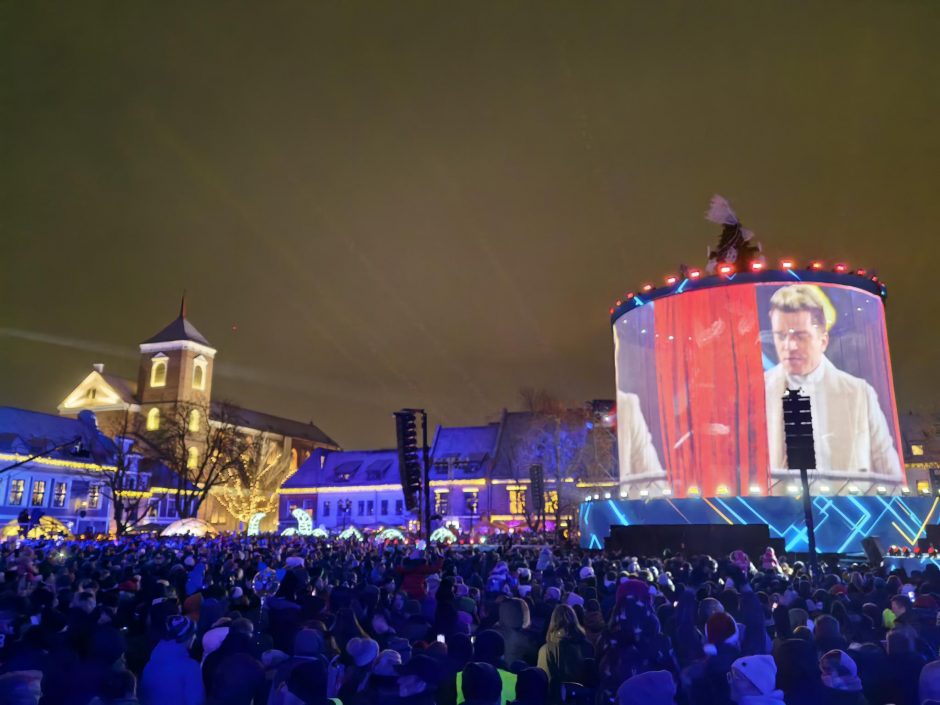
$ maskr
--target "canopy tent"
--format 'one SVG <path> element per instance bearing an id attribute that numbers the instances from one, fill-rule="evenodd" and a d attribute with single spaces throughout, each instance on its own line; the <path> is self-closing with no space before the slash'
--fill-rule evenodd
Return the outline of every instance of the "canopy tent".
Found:
<path id="1" fill-rule="evenodd" d="M 66 525 L 57 519 L 51 516 L 45 515 L 40 518 L 38 523 L 27 533 L 27 538 L 34 539 L 42 539 L 57 538 L 74 539 L 74 537 Z M 14 519 L 3 526 L 2 533 L 3 538 L 8 538 L 15 537 L 20 535 L 20 524 Z"/>
<path id="2" fill-rule="evenodd" d="M 194 518 L 183 518 L 175 521 L 166 527 L 161 534 L 163 536 L 181 536 L 188 535 L 196 537 L 215 536 L 219 533 L 217 529 L 207 522 L 203 520 Z"/>

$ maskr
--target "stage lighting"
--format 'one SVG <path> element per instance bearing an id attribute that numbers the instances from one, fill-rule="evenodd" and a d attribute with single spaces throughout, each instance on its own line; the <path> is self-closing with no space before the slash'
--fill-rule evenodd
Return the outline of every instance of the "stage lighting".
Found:
<path id="1" fill-rule="evenodd" d="M 849 485 L 848 488 L 848 492 L 851 494 L 855 495 L 860 494 L 860 491 L 857 485 Z"/>
<path id="2" fill-rule="evenodd" d="M 614 303 L 616 307 L 620 307 L 623 303 L 623 301 L 622 300 L 618 300 Z"/>
<path id="3" fill-rule="evenodd" d="M 756 261 L 751 263 L 750 267 L 752 271 L 757 272 L 763 270 L 764 266 L 763 262 L 758 262 Z"/>
<path id="4" fill-rule="evenodd" d="M 604 498 L 607 499 L 611 499 L 611 493 L 609 492 L 605 492 L 604 494 Z"/>
<path id="5" fill-rule="evenodd" d="M 639 496 L 643 498 L 647 498 L 649 495 L 649 490 L 645 489 L 639 491 Z"/>
<path id="6" fill-rule="evenodd" d="M 823 269 L 824 265 L 825 264 L 821 261 L 813 261 L 809 267 L 813 270 L 819 270 Z"/>
<path id="7" fill-rule="evenodd" d="M 587 502 L 590 502 L 592 499 L 591 495 L 587 495 L 585 498 L 586 503 Z"/>
<path id="8" fill-rule="evenodd" d="M 719 485 L 717 489 L 717 494 L 723 496 L 728 495 L 729 493 L 728 487 L 724 485 Z"/>
<path id="9" fill-rule="evenodd" d="M 699 489 L 695 486 L 691 486 L 688 490 L 688 494 L 693 495 L 699 495 Z"/>
<path id="10" fill-rule="evenodd" d="M 818 488 L 818 492 L 823 494 L 827 494 L 831 491 L 831 487 L 828 485 L 820 485 Z"/>
<path id="11" fill-rule="evenodd" d="M 667 487 L 662 490 L 662 495 L 665 496 L 672 496 L 672 489 Z"/>
<path id="12" fill-rule="evenodd" d="M 612 315 L 615 311 L 616 310 L 615 307 L 611 307 L 609 310 L 609 314 L 611 314 Z"/>
<path id="13" fill-rule="evenodd" d="M 593 498 L 595 499 L 593 500 L 598 500 L 600 499 L 600 495 L 599 494 L 595 494 Z"/>
<path id="14" fill-rule="evenodd" d="M 641 290 L 645 293 L 647 293 L 653 290 L 653 288 L 654 288 L 652 284 L 647 283 L 642 286 Z"/>
<path id="15" fill-rule="evenodd" d="M 761 488 L 759 485 L 754 484 L 750 485 L 749 490 L 750 494 L 755 495 L 760 495 L 761 493 Z"/>
<path id="16" fill-rule="evenodd" d="M 901 488 L 901 490 L 902 494 L 906 495 L 910 494 L 910 488 L 906 486 L 905 486 Z"/>
<path id="17" fill-rule="evenodd" d="M 627 491 L 621 490 L 620 494 L 620 498 L 627 498 L 628 496 L 628 495 Z"/>
<path id="18" fill-rule="evenodd" d="M 839 263 L 835 265 L 834 270 L 836 273 L 846 273 L 848 269 L 846 264 L 842 263 Z"/>
<path id="19" fill-rule="evenodd" d="M 799 491 L 799 486 L 794 484 L 789 484 L 786 489 L 789 494 L 797 494 Z"/>
<path id="20" fill-rule="evenodd" d="M 718 273 L 724 276 L 728 276 L 734 273 L 734 266 L 728 263 L 724 263 L 718 266 Z"/>
<path id="21" fill-rule="evenodd" d="M 634 298 L 634 293 L 632 292 L 628 292 L 630 293 L 626 294 L 626 300 L 628 300 L 628 301 Z"/>
<path id="22" fill-rule="evenodd" d="M 688 277 L 688 278 L 693 280 L 696 279 L 700 278 L 701 274 L 700 270 L 696 269 L 689 270 Z"/>
<path id="23" fill-rule="evenodd" d="M 921 487 L 919 491 L 923 494 L 925 495 L 929 494 L 929 488 L 925 487 Z"/>
<path id="24" fill-rule="evenodd" d="M 855 274 L 863 277 L 867 275 L 867 271 L 862 268 L 855 270 Z"/>
<path id="25" fill-rule="evenodd" d="M 794 264 L 793 260 L 786 259 L 781 262 L 781 268 L 785 270 L 789 270 L 794 268 Z"/>
<path id="26" fill-rule="evenodd" d="M 883 485 L 878 485 L 876 489 L 877 489 L 878 494 L 883 495 L 887 494 L 887 487 Z"/>
<path id="27" fill-rule="evenodd" d="M 679 279 L 675 276 L 669 276 L 665 278 L 665 283 L 669 286 L 675 285 Z"/>

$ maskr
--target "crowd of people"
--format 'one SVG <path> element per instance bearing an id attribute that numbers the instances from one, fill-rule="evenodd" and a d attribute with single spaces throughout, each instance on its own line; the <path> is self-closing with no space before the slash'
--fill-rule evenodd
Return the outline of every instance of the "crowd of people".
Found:
<path id="1" fill-rule="evenodd" d="M 889 574 L 879 565 L 824 565 L 812 581 L 802 565 L 779 559 L 769 550 L 763 555 L 638 557 L 565 545 L 424 546 L 346 542 L 299 537 L 229 535 L 215 538 L 129 537 L 106 541 L 7 541 L 0 550 L 0 705 L 558 705 L 564 703 L 634 705 L 921 705 L 940 701 L 939 569 L 930 563 L 921 574 Z"/>

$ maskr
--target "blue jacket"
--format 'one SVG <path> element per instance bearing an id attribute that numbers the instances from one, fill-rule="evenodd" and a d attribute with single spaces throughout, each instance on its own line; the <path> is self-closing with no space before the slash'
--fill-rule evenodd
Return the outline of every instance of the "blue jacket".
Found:
<path id="1" fill-rule="evenodd" d="M 189 656 L 187 644 L 164 640 L 157 645 L 143 671 L 139 692 L 140 705 L 166 705 L 170 703 L 181 705 L 205 705 L 205 692 L 199 663 Z"/>

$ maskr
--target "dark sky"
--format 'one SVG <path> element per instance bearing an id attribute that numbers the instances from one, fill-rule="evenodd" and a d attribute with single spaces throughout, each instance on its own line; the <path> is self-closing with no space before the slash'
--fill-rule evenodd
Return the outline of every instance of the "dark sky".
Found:
<path id="1" fill-rule="evenodd" d="M 607 309 L 620 294 L 673 271 L 680 261 L 699 265 L 718 232 L 701 217 L 713 192 L 727 195 L 774 262 L 781 256 L 816 257 L 878 269 L 889 288 L 888 322 L 901 409 L 933 406 L 940 349 L 937 227 L 940 222 L 940 2 L 753 3 L 345 2 L 22 2 L 0 5 L 0 403 L 51 411 L 97 361 L 113 372 L 136 374 L 136 345 L 174 317 L 182 289 L 188 290 L 190 318 L 218 349 L 215 395 L 284 416 L 314 421 L 347 448 L 393 443 L 393 409 L 426 405 L 435 423 L 484 423 L 516 405 L 519 386 L 543 387 L 572 402 L 614 395 L 613 352 Z"/>

